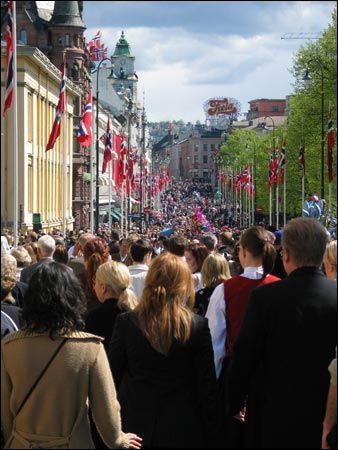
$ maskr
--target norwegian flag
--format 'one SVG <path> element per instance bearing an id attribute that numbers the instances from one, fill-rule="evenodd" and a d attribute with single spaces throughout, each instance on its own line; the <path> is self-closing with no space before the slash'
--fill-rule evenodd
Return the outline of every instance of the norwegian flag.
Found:
<path id="1" fill-rule="evenodd" d="M 279 182 L 283 184 L 284 182 L 285 173 L 286 155 L 286 143 L 284 139 L 281 149 L 281 153 L 279 162 L 280 174 L 279 178 Z"/>
<path id="2" fill-rule="evenodd" d="M 102 174 L 105 173 L 109 162 L 112 160 L 112 135 L 110 127 L 110 116 L 108 115 L 107 127 L 105 135 L 104 134 L 105 146 L 104 155 L 102 167 Z"/>
<path id="3" fill-rule="evenodd" d="M 14 79 L 14 54 L 13 31 L 13 1 L 9 1 L 5 3 L 5 7 L 7 14 L 6 38 L 7 48 L 7 77 L 6 84 L 5 99 L 3 113 L 4 118 L 7 110 L 11 107 L 13 97 Z"/>
<path id="4" fill-rule="evenodd" d="M 331 108 L 330 107 L 329 112 L 328 129 L 327 136 L 328 158 L 327 157 L 328 165 L 328 175 L 329 183 L 331 183 L 333 179 L 333 149 L 335 145 L 335 137 L 333 125 L 332 114 Z"/>
<path id="5" fill-rule="evenodd" d="M 240 181 L 241 185 L 245 185 L 249 180 L 250 178 L 250 174 L 249 169 L 247 164 L 245 167 L 244 165 L 244 169 L 241 175 L 240 176 Z"/>
<path id="6" fill-rule="evenodd" d="M 299 156 L 298 158 L 300 163 L 302 167 L 302 175 L 304 178 L 305 174 L 305 150 L 304 145 L 301 145 L 300 149 L 299 150 Z"/>
<path id="7" fill-rule="evenodd" d="M 94 37 L 94 38 L 89 41 L 89 51 L 90 59 L 94 61 L 98 61 L 98 50 L 100 49 L 101 45 L 101 33 L 99 30 Z"/>
<path id="8" fill-rule="evenodd" d="M 272 149 L 270 149 L 269 164 L 269 187 L 271 188 L 274 183 L 274 160 L 273 153 Z"/>
<path id="9" fill-rule="evenodd" d="M 82 119 L 80 123 L 77 137 L 77 141 L 84 147 L 89 147 L 91 143 L 92 139 L 92 94 L 91 90 L 88 96 L 83 115 Z"/>
<path id="10" fill-rule="evenodd" d="M 65 63 L 63 63 L 61 70 L 61 82 L 60 87 L 59 100 L 56 112 L 56 116 L 48 142 L 46 148 L 46 152 L 54 147 L 56 140 L 60 136 L 61 120 L 61 116 L 65 110 Z"/>

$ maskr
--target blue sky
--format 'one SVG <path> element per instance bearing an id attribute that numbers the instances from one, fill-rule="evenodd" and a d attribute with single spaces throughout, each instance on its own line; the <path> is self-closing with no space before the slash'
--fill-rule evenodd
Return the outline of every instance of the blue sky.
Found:
<path id="1" fill-rule="evenodd" d="M 282 1 L 278 2 L 188 1 L 84 1 L 84 21 L 87 28 L 85 34 L 88 41 L 100 29 L 110 57 L 123 29 L 136 59 L 135 66 L 139 79 L 138 87 L 140 102 L 144 90 L 147 115 L 150 121 L 171 120 L 181 119 L 192 122 L 205 120 L 203 104 L 208 98 L 224 96 L 238 99 L 243 113 L 249 109 L 248 101 L 258 98 L 283 98 L 292 92 L 293 79 L 290 72 L 294 55 L 305 40 L 282 40 L 281 36 L 287 33 L 298 33 L 321 32 L 329 25 L 335 1 Z"/>

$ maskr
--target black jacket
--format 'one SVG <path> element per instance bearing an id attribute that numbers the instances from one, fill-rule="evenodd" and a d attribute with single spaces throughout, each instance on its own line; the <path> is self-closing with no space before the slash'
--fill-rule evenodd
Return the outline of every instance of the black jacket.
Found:
<path id="1" fill-rule="evenodd" d="M 229 369 L 230 415 L 235 414 L 243 407 L 245 396 L 249 393 L 247 407 L 248 421 L 247 426 L 249 443 L 247 448 L 320 448 L 323 421 L 329 384 L 328 366 L 334 357 L 337 338 L 337 321 L 336 317 L 337 303 L 336 281 L 328 280 L 318 268 L 305 267 L 295 270 L 285 279 L 253 290 L 240 334 L 237 339 Z"/>
<path id="2" fill-rule="evenodd" d="M 194 314 L 193 318 L 190 339 L 184 344 L 175 340 L 167 356 L 156 351 L 142 333 L 138 325 L 137 313 L 133 311 L 117 316 L 109 353 L 109 358 L 121 408 L 122 428 L 135 433 L 142 437 L 144 446 L 150 448 L 198 448 L 217 447 L 220 436 L 217 388 L 211 338 L 207 320 Z"/>

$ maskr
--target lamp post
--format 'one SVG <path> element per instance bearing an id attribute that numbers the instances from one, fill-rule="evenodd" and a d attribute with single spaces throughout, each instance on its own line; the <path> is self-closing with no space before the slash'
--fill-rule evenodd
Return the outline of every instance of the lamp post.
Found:
<path id="1" fill-rule="evenodd" d="M 100 232 L 99 231 L 99 134 L 98 130 L 99 128 L 99 72 L 101 65 L 104 61 L 111 61 L 108 57 L 101 59 L 95 71 L 91 73 L 97 73 L 96 87 L 96 210 L 95 225 L 96 233 Z"/>
<path id="2" fill-rule="evenodd" d="M 269 193 L 269 225 L 273 225 L 273 209 L 272 193 L 271 188 L 270 186 Z M 271 116 L 267 116 L 263 119 L 266 120 L 267 118 L 271 119 L 273 128 L 272 127 L 273 137 L 273 156 L 275 156 L 275 125 L 274 121 Z M 278 198 L 277 201 L 277 211 L 278 209 Z"/>
<path id="3" fill-rule="evenodd" d="M 311 79 L 309 73 L 310 71 L 309 66 L 311 62 L 317 63 L 320 69 L 321 79 L 321 197 L 323 200 L 325 196 L 324 173 L 324 147 L 325 143 L 324 124 L 324 80 L 323 65 L 321 61 L 317 58 L 313 58 L 308 61 L 305 76 L 304 74 L 303 80 L 308 83 Z"/>
<path id="4" fill-rule="evenodd" d="M 140 208 L 141 232 L 143 235 L 144 227 L 144 220 L 143 213 L 144 215 L 143 194 L 143 179 L 144 179 L 143 175 L 144 173 L 143 166 L 145 154 L 145 130 L 147 122 L 144 106 L 143 108 L 141 117 L 142 129 L 142 144 L 140 166 L 140 171 L 141 169 L 140 176 Z"/>

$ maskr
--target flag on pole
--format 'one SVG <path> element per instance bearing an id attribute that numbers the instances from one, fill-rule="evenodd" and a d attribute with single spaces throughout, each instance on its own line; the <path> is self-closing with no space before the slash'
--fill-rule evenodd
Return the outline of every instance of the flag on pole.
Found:
<path id="1" fill-rule="evenodd" d="M 327 136 L 328 156 L 328 175 L 329 183 L 331 183 L 333 179 L 333 149 L 335 145 L 335 138 L 333 126 L 332 115 L 331 107 L 330 106 L 329 112 L 328 129 Z"/>
<path id="2" fill-rule="evenodd" d="M 47 151 L 53 148 L 56 141 L 60 134 L 61 122 L 61 116 L 64 112 L 65 108 L 65 63 L 63 62 L 61 70 L 61 82 L 60 87 L 59 100 L 56 112 L 56 117 L 52 129 L 47 146 L 46 147 L 46 151 Z"/>
<path id="3" fill-rule="evenodd" d="M 284 138 L 284 140 L 281 149 L 281 153 L 279 163 L 280 170 L 279 183 L 283 184 L 284 182 L 285 171 L 286 157 L 286 142 Z"/>
<path id="4" fill-rule="evenodd" d="M 269 162 L 269 188 L 271 188 L 274 183 L 274 162 L 273 151 L 271 147 L 270 149 Z"/>
<path id="5" fill-rule="evenodd" d="M 83 115 L 82 119 L 80 123 L 77 137 L 77 141 L 84 147 L 88 147 L 91 145 L 92 137 L 92 92 L 90 91 L 88 96 Z"/>
<path id="6" fill-rule="evenodd" d="M 98 31 L 95 36 L 94 38 L 89 41 L 89 51 L 90 59 L 93 61 L 99 61 L 104 58 L 107 57 L 107 53 L 108 49 L 105 45 L 101 43 L 101 33 L 102 32 Z"/>
<path id="7" fill-rule="evenodd" d="M 305 177 L 305 150 L 304 145 L 301 145 L 299 152 L 299 156 L 298 158 L 300 163 L 302 167 L 302 172 L 303 172 L 302 176 Z"/>
<path id="8" fill-rule="evenodd" d="M 14 77 L 14 57 L 13 34 L 13 1 L 9 1 L 5 3 L 5 7 L 7 14 L 6 38 L 7 50 L 7 77 L 6 84 L 5 99 L 3 113 L 4 118 L 7 110 L 11 107 L 13 97 Z"/>
<path id="9" fill-rule="evenodd" d="M 105 144 L 104 157 L 102 167 L 102 174 L 105 173 L 109 162 L 112 160 L 112 136 L 110 128 L 110 116 L 108 115 L 107 127 L 105 135 Z"/>

